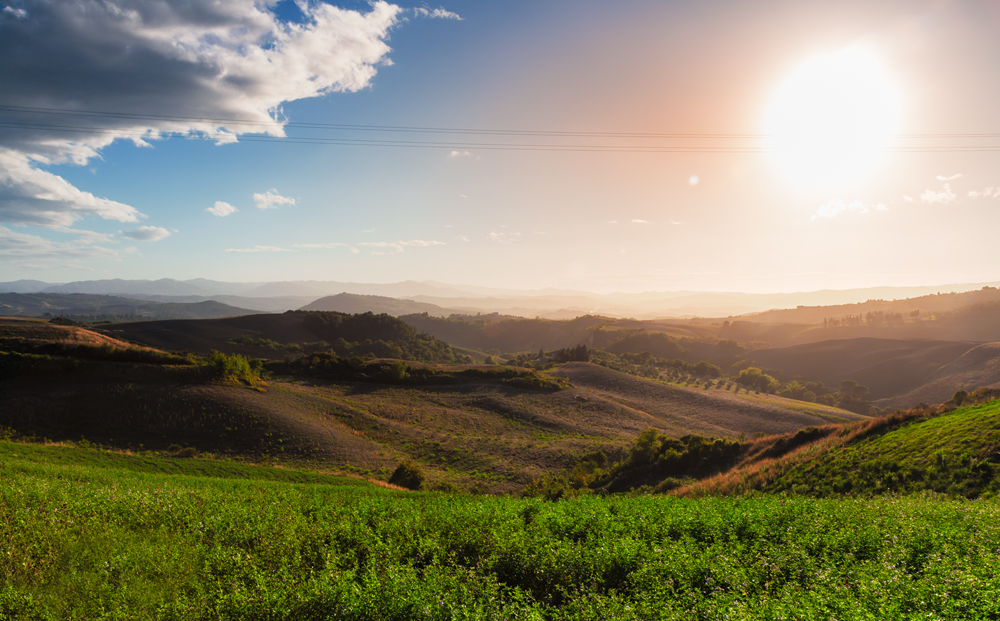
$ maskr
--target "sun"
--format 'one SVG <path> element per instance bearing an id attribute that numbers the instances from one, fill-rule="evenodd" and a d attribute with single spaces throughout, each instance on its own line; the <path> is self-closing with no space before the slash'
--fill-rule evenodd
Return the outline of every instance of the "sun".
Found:
<path id="1" fill-rule="evenodd" d="M 874 168 L 897 129 L 900 103 L 896 88 L 886 68 L 877 55 L 863 47 L 851 47 L 832 54 L 815 57 L 801 64 L 782 82 L 772 97 L 765 117 L 765 131 L 768 136 L 768 147 L 778 165 L 796 183 L 815 188 L 833 188 L 856 181 Z"/>

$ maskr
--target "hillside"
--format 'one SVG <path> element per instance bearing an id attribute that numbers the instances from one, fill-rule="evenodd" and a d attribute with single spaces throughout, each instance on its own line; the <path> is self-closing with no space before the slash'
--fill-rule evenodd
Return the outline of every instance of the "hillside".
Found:
<path id="1" fill-rule="evenodd" d="M 306 368 L 276 362 L 266 384 L 245 385 L 215 381 L 203 366 L 80 358 L 71 347 L 42 356 L 16 358 L 21 361 L 0 374 L 0 425 L 24 435 L 68 441 L 86 440 L 117 448 L 164 450 L 175 445 L 241 460 L 282 463 L 360 473 L 385 479 L 401 460 L 412 459 L 426 471 L 431 483 L 472 489 L 514 492 L 542 474 L 570 466 L 581 455 L 595 451 L 618 456 L 649 426 L 670 434 L 702 433 L 727 437 L 789 431 L 833 420 L 856 420 L 862 417 L 839 410 L 767 396 L 738 398 L 722 391 L 676 388 L 583 363 L 567 364 L 551 374 L 579 384 L 559 391 L 532 381 L 512 381 L 509 377 L 545 378 L 536 372 L 504 366 L 472 365 L 412 365 L 406 374 L 418 378 L 422 368 L 439 373 L 426 381 L 402 382 L 360 368 L 350 376 L 328 374 L 323 363 Z M 76 332 L 108 338 L 77 327 Z M 240 321 L 262 320 L 255 316 Z"/>
<path id="2" fill-rule="evenodd" d="M 955 361 L 977 346 L 973 342 L 961 342 L 858 338 L 842 340 L 832 340 L 788 347 L 756 350 L 746 356 L 755 366 L 777 370 L 789 378 L 798 376 L 807 379 L 820 381 L 829 386 L 837 386 L 842 380 L 854 380 L 868 387 L 872 398 L 879 399 L 905 394 L 932 380 L 938 369 Z M 958 388 L 952 388 L 951 392 L 934 403 L 946 400 Z"/>
<path id="3" fill-rule="evenodd" d="M 424 334 L 396 318 L 368 313 L 354 315 L 332 312 L 291 311 L 281 314 L 264 314 L 209 320 L 180 320 L 145 322 L 99 326 L 95 329 L 124 340 L 171 351 L 187 351 L 204 354 L 213 350 L 261 358 L 276 359 L 289 355 L 332 350 L 341 355 L 388 357 L 439 362 L 463 361 L 468 357 L 456 353 L 445 343 Z"/>
<path id="4" fill-rule="evenodd" d="M 357 313 L 372 312 L 377 314 L 384 313 L 396 317 L 403 315 L 425 313 L 434 317 L 446 317 L 454 312 L 436 305 L 382 296 L 341 293 L 340 294 L 324 297 L 302 306 L 300 310 L 313 311 L 332 311 L 344 313 Z"/>
<path id="5" fill-rule="evenodd" d="M 977 304 L 1000 302 L 1000 288 L 986 286 L 974 291 L 940 293 L 894 300 L 871 299 L 861 303 L 819 306 L 802 306 L 792 309 L 779 309 L 745 315 L 741 319 L 762 323 L 798 323 L 821 324 L 824 319 L 863 315 L 870 313 L 898 313 L 908 318 L 912 312 L 927 316 L 954 311 Z"/>
<path id="6" fill-rule="evenodd" d="M 921 403 L 930 404 L 943 402 L 949 399 L 958 389 L 970 392 L 979 387 L 1000 387 L 1000 343 L 990 343 L 977 346 L 967 351 L 961 356 L 935 370 L 921 385 L 906 393 L 878 401 L 877 406 L 892 409 L 911 407 Z"/>
<path id="7" fill-rule="evenodd" d="M 886 418 L 816 430 L 786 455 L 774 458 L 763 452 L 753 453 L 734 469 L 678 490 L 678 495 L 691 496 L 743 493 L 753 490 L 768 492 L 790 492 L 820 496 L 843 494 L 911 493 L 927 490 L 945 494 L 970 497 L 991 497 L 1000 493 L 1000 407 L 1000 400 L 938 413 L 920 410 L 897 414 Z"/>
<path id="8" fill-rule="evenodd" d="M 645 417 L 651 427 L 662 429 L 678 437 L 690 433 L 718 437 L 735 437 L 741 434 L 780 433 L 785 430 L 837 422 L 861 420 L 867 417 L 827 406 L 768 395 L 733 394 L 727 391 L 679 387 L 622 373 L 592 363 L 570 362 L 551 373 L 558 377 L 565 377 L 589 397 L 595 397 L 622 406 L 623 410 Z"/>
<path id="9" fill-rule="evenodd" d="M 70 317 L 80 321 L 158 319 L 202 319 L 254 314 L 260 312 L 232 306 L 211 300 L 188 303 L 147 301 L 106 295 L 39 293 L 0 293 L 0 316 L 23 316 L 27 317 L 60 316 Z"/>

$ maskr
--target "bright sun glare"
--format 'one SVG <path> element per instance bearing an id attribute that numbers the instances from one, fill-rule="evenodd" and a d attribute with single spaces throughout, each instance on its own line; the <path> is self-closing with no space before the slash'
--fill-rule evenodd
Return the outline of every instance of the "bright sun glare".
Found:
<path id="1" fill-rule="evenodd" d="M 899 115 L 899 97 L 884 66 L 876 55 L 862 48 L 852 47 L 833 54 L 814 58 L 802 64 L 786 78 L 775 93 L 768 108 L 765 126 L 773 155 L 780 167 L 797 183 L 816 188 L 835 187 L 858 179 L 873 168 L 896 129 Z"/>

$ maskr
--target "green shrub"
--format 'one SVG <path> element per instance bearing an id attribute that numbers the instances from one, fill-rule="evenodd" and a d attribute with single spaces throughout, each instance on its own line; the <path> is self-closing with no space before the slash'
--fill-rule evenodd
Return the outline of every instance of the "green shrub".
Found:
<path id="1" fill-rule="evenodd" d="M 412 490 L 419 490 L 423 488 L 425 483 L 425 476 L 423 472 L 417 465 L 412 462 L 407 460 L 400 463 L 395 470 L 389 479 L 389 483 Z"/>

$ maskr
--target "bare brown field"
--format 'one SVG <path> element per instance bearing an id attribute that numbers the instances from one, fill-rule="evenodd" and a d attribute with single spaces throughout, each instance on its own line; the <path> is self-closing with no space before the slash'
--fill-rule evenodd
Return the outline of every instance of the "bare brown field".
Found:
<path id="1" fill-rule="evenodd" d="M 350 472 L 385 480 L 398 463 L 407 458 L 421 465 L 433 485 L 450 484 L 465 489 L 500 492 L 517 490 L 541 474 L 569 467 L 583 454 L 600 449 L 614 459 L 622 455 L 642 430 L 652 427 L 673 435 L 696 434 L 720 436 L 791 431 L 830 420 L 800 409 L 811 405 L 769 397 L 759 402 L 717 391 L 699 392 L 641 379 L 585 363 L 571 363 L 554 372 L 576 382 L 576 388 L 554 392 L 516 387 L 493 379 L 473 377 L 442 386 L 412 386 L 355 381 L 273 378 L 264 386 L 223 385 L 209 382 L 198 367 L 75 359 L 70 367 L 32 369 L 0 381 L 0 424 L 26 435 L 66 441 L 85 440 L 120 449 L 163 451 L 174 445 L 235 459 Z M 89 330 L 53 330 L 47 324 L 29 325 L 41 338 L 76 333 L 82 339 Z M 830 408 L 824 415 L 852 421 L 858 416 Z"/>
<path id="2" fill-rule="evenodd" d="M 810 426 L 863 419 L 867 417 L 831 407 L 768 395 L 737 395 L 724 390 L 683 388 L 622 373 L 591 363 L 572 362 L 564 365 L 551 373 L 568 379 L 589 397 L 601 399 L 646 416 L 650 423 L 647 427 L 656 427 L 664 433 L 678 437 L 687 433 L 716 436 L 736 437 L 741 434 L 778 433 Z"/>
<path id="3" fill-rule="evenodd" d="M 847 340 L 833 340 L 795 346 L 754 351 L 748 356 L 757 367 L 779 370 L 790 378 L 798 376 L 808 380 L 818 380 L 831 387 L 836 387 L 842 380 L 855 380 L 869 388 L 872 398 L 879 399 L 905 394 L 922 386 L 933 378 L 938 370 L 955 361 L 978 345 L 971 342 L 858 338 Z"/>
<path id="4" fill-rule="evenodd" d="M 84 328 L 73 326 L 56 325 L 44 320 L 38 319 L 7 317 L 0 317 L 0 341 L 8 339 L 17 339 L 29 344 L 57 343 L 71 345 L 111 346 L 117 348 L 128 348 L 133 346 L 121 340 Z"/>
<path id="5" fill-rule="evenodd" d="M 909 392 L 878 401 L 878 407 L 886 407 L 892 410 L 916 406 L 921 403 L 928 404 L 940 403 L 950 399 L 957 390 L 971 391 L 981 387 L 1000 387 L 1000 343 L 987 343 L 970 349 L 957 358 L 937 369 L 925 379 L 923 383 Z"/>

